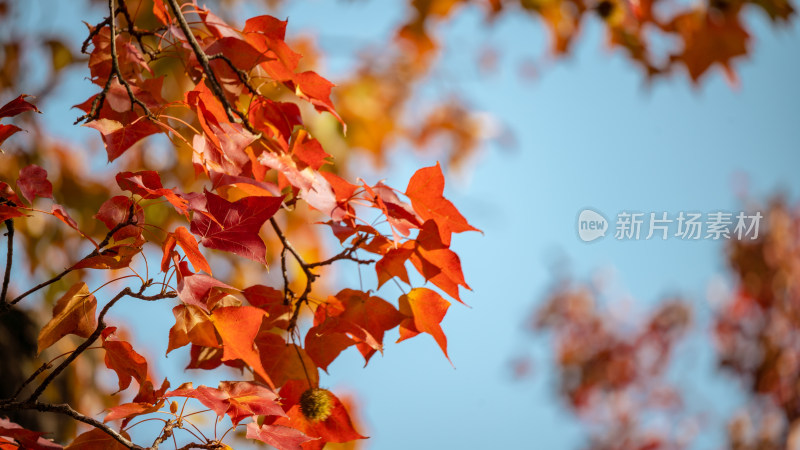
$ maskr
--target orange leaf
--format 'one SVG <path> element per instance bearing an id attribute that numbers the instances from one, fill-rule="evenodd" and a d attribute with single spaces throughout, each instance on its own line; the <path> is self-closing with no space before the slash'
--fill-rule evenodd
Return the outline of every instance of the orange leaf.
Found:
<path id="1" fill-rule="evenodd" d="M 428 220 L 423 226 L 415 241 L 409 241 L 404 244 L 404 248 L 413 248 L 414 252 L 409 258 L 421 275 L 455 299 L 462 303 L 460 299 L 458 286 L 470 289 L 465 280 L 462 272 L 460 260 L 457 254 L 449 249 L 442 243 L 434 220 Z"/>
<path id="2" fill-rule="evenodd" d="M 250 306 L 232 306 L 230 307 L 222 307 L 215 309 L 210 317 L 223 342 L 223 352 L 222 361 L 227 361 L 240 359 L 250 366 L 256 374 L 263 378 L 273 388 L 273 382 L 263 368 L 259 354 L 254 344 L 256 336 L 261 326 L 262 321 L 266 314 L 263 310 Z"/>
<path id="3" fill-rule="evenodd" d="M 444 177 L 438 162 L 435 166 L 419 169 L 411 178 L 405 193 L 411 201 L 414 211 L 424 220 L 433 219 L 438 226 L 442 243 L 449 247 L 451 234 L 467 231 L 480 231 L 470 225 L 451 202 L 443 197 L 444 185 Z"/>
<path id="4" fill-rule="evenodd" d="M 212 275 L 211 269 L 206 259 L 199 250 L 197 241 L 193 235 L 184 227 L 180 226 L 172 234 L 177 243 L 183 250 L 189 260 L 196 271 L 200 270 L 204 271 L 210 275 Z"/>
<path id="5" fill-rule="evenodd" d="M 378 276 L 378 288 L 394 277 L 398 277 L 403 281 L 408 284 L 409 280 L 405 264 L 413 252 L 411 249 L 402 248 L 390 249 L 380 260 L 376 262 L 375 268 Z"/>
<path id="6" fill-rule="evenodd" d="M 304 349 L 297 345 L 287 343 L 283 337 L 271 332 L 261 332 L 256 339 L 256 343 L 261 359 L 262 365 L 276 386 L 281 386 L 290 380 L 306 380 L 306 372 L 312 383 L 318 383 L 319 377 L 315 363 L 309 356 Z"/>
<path id="7" fill-rule="evenodd" d="M 97 303 L 95 298 L 89 291 L 86 283 L 80 282 L 73 285 L 57 302 L 53 311 L 53 317 L 42 329 L 38 338 L 38 353 L 52 345 L 63 337 L 69 334 L 74 334 L 87 339 L 97 326 L 95 314 Z"/>
<path id="8" fill-rule="evenodd" d="M 136 402 L 128 403 L 109 408 L 108 407 L 109 414 L 103 419 L 103 423 L 120 419 L 128 419 L 123 422 L 123 428 L 128 420 L 136 416 L 156 412 L 164 405 L 163 400 L 154 405 L 144 402 Z"/>
<path id="9" fill-rule="evenodd" d="M 167 353 L 191 343 L 197 345 L 207 347 L 219 347 L 216 332 L 213 324 L 208 316 L 200 308 L 190 305 L 178 305 L 173 308 L 173 312 L 176 322 L 169 332 L 169 339 Z"/>
<path id="10" fill-rule="evenodd" d="M 148 379 L 147 367 L 147 363 L 144 357 L 133 350 L 132 346 L 126 341 L 107 339 L 116 330 L 115 326 L 104 329 L 102 336 L 102 346 L 106 349 L 105 363 L 108 368 L 113 370 L 117 373 L 119 380 L 119 391 L 127 389 L 130 385 L 132 379 L 136 379 L 140 386 Z"/>
<path id="11" fill-rule="evenodd" d="M 397 342 L 405 340 L 424 332 L 433 336 L 449 361 L 447 353 L 447 339 L 440 325 L 451 303 L 444 299 L 436 292 L 425 288 L 415 288 L 405 295 L 401 296 L 399 300 L 400 312 L 408 317 L 400 325 L 400 336 Z"/>
<path id="12" fill-rule="evenodd" d="M 356 290 L 344 289 L 334 297 L 330 297 L 326 303 L 319 306 L 315 313 L 315 326 L 310 329 L 306 336 L 306 347 L 311 357 L 324 371 L 337 354 L 350 345 L 355 343 L 367 363 L 377 350 L 382 352 L 384 332 L 398 326 L 403 317 L 393 305 L 378 297 Z"/>

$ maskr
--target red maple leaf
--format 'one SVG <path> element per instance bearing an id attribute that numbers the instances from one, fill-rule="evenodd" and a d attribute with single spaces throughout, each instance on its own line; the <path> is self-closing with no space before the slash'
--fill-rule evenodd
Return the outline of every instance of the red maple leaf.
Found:
<path id="1" fill-rule="evenodd" d="M 261 263 L 266 265 L 266 246 L 258 233 L 263 224 L 277 212 L 282 202 L 283 197 L 247 197 L 234 202 L 230 202 L 206 190 L 205 197 L 207 202 L 206 209 L 214 220 L 203 214 L 195 213 L 191 225 L 191 231 L 201 237 L 201 243 L 206 247 L 230 252 Z"/>

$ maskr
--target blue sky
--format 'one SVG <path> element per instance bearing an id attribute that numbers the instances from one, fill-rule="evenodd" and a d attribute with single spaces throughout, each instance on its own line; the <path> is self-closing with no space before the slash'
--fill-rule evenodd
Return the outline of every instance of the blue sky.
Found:
<path id="1" fill-rule="evenodd" d="M 462 297 L 472 308 L 454 304 L 443 323 L 455 371 L 428 335 L 396 345 L 391 344 L 364 369 L 361 357 L 352 349 L 331 365 L 323 384 L 357 393 L 371 449 L 504 448 L 575 449 L 582 441 L 581 429 L 556 399 L 547 339 L 529 337 L 521 324 L 552 283 L 554 263 L 565 260 L 570 275 L 585 280 L 599 271 L 609 278 L 615 298 L 630 298 L 630 317 L 641 314 L 665 295 L 680 293 L 702 310 L 696 331 L 683 346 L 683 370 L 676 370 L 675 380 L 688 389 L 691 405 L 721 413 L 741 401 L 734 383 L 715 376 L 711 346 L 702 338 L 708 313 L 706 294 L 710 282 L 726 279 L 720 241 L 617 241 L 610 235 L 588 245 L 577 238 L 576 219 L 579 211 L 590 206 L 612 220 L 619 211 L 659 212 L 741 210 L 733 180 L 746 175 L 751 196 L 762 199 L 779 189 L 797 200 L 800 187 L 800 69 L 800 28 L 772 30 L 762 13 L 750 12 L 748 21 L 754 36 L 752 56 L 737 65 L 742 88 L 732 89 L 716 71 L 694 89 L 682 73 L 645 88 L 642 76 L 619 53 L 607 51 L 600 28 L 590 20 L 569 59 L 543 64 L 540 76 L 533 82 L 519 78 L 516 63 L 525 58 L 546 61 L 546 38 L 543 28 L 527 18 L 508 17 L 490 31 L 484 30 L 477 10 L 469 10 L 447 26 L 443 37 L 448 46 L 439 76 L 447 78 L 447 87 L 468 96 L 473 106 L 494 116 L 514 133 L 518 144 L 512 152 L 489 144 L 462 172 L 450 174 L 446 194 L 483 233 L 457 235 L 454 242 L 473 290 Z M 289 35 L 311 31 L 318 35 L 332 80 L 345 73 L 362 43 L 383 41 L 402 18 L 399 2 L 343 2 L 321 1 L 294 2 L 280 14 L 289 18 Z M 89 96 L 94 88 L 77 74 L 44 110 L 55 131 L 79 142 L 95 132 L 71 127 L 76 112 L 66 109 Z M 117 319 L 130 315 L 133 326 L 149 325 L 157 337 L 172 325 L 170 305 L 143 305 L 139 303 L 115 311 Z M 42 26 L 84 33 L 79 21 L 97 22 L 103 12 L 78 17 L 84 11 L 57 3 L 58 19 L 41 12 Z M 416 168 L 433 163 L 398 151 L 392 156 L 388 183 L 402 187 Z M 498 73 L 480 77 L 475 68 L 476 50 L 487 42 L 503 50 Z M 534 377 L 517 383 L 509 377 L 508 362 L 522 352 L 535 355 Z M 163 354 L 164 338 L 136 337 L 152 356 Z M 700 440 L 697 448 L 715 448 L 723 442 L 720 426 Z M 190 378 L 166 364 L 157 367 L 160 373 Z M 248 5 L 241 14 L 255 15 L 263 12 Z M 165 314 L 166 321 L 153 325 L 151 317 Z"/>

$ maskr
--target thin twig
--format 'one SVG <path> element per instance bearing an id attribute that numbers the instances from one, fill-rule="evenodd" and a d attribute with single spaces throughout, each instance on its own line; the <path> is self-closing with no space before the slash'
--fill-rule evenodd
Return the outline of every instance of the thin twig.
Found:
<path id="1" fill-rule="evenodd" d="M 357 258 L 354 254 L 358 247 L 366 238 L 365 236 L 364 238 L 357 240 L 351 247 L 347 248 L 340 253 L 332 257 L 322 261 L 307 264 L 308 268 L 312 268 L 329 265 L 338 260 L 346 260 L 353 261 L 359 264 L 367 265 L 375 262 L 375 260 L 364 260 Z"/>
<path id="2" fill-rule="evenodd" d="M 109 244 L 112 237 L 116 232 L 128 225 L 135 224 L 135 217 L 133 209 L 133 205 L 131 205 L 129 209 L 127 220 L 119 223 L 108 232 L 102 242 L 89 254 L 80 261 L 100 255 L 103 248 Z M 59 274 L 52 278 L 35 286 L 27 291 L 21 294 L 11 301 L 8 305 L 13 305 L 17 303 L 27 296 L 59 280 L 69 273 L 74 270 L 76 263 Z"/>
<path id="3" fill-rule="evenodd" d="M 44 371 L 52 367 L 52 362 L 45 362 L 20 385 L 20 386 L 10 398 L 14 401 L 18 397 L 24 388 L 29 384 Z"/>
<path id="4" fill-rule="evenodd" d="M 224 448 L 223 444 L 216 442 L 210 442 L 203 444 L 197 443 L 193 443 L 187 444 L 177 449 L 178 450 L 201 449 L 213 450 L 218 449 Z"/>
<path id="5" fill-rule="evenodd" d="M 118 0 L 119 4 L 117 11 L 122 13 L 127 23 L 127 28 L 125 31 L 136 39 L 139 46 L 143 52 L 148 55 L 151 59 L 155 59 L 156 53 L 148 49 L 143 43 L 142 38 L 146 36 L 155 36 L 159 30 L 153 31 L 140 30 L 134 26 L 134 22 L 127 7 L 125 0 Z M 167 28 L 163 27 L 164 31 Z"/>

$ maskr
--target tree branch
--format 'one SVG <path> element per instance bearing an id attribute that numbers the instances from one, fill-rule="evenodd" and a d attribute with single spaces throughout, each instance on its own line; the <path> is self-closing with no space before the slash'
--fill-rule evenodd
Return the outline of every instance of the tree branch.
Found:
<path id="1" fill-rule="evenodd" d="M 2 292 L 0 295 L 0 303 L 2 303 L 3 307 L 7 307 L 6 302 L 12 264 L 13 258 L 13 249 L 14 227 L 13 219 L 8 219 L 4 222 L 7 229 L 8 242 L 7 245 L 7 259 L 2 287 Z"/>
<path id="2" fill-rule="evenodd" d="M 14 402 L 0 403 L 0 410 L 4 410 L 8 411 L 15 410 L 36 410 L 42 412 L 51 412 L 68 416 L 78 421 L 85 423 L 101 430 L 119 442 L 119 443 L 132 450 L 145 450 L 144 448 L 135 444 L 105 424 L 97 420 L 80 413 L 67 404 L 50 404 L 29 400 L 24 402 Z"/>
<path id="3" fill-rule="evenodd" d="M 119 63 L 116 46 L 116 15 L 120 12 L 114 5 L 114 0 L 108 0 L 109 10 L 110 16 L 95 29 L 101 28 L 107 24 L 110 28 L 110 48 L 112 69 L 101 93 L 93 100 L 90 112 L 78 118 L 74 124 L 84 121 L 89 122 L 97 119 L 111 85 L 112 80 L 116 78 L 121 85 L 125 87 L 126 91 L 131 102 L 131 111 L 134 110 L 135 105 L 141 106 L 147 118 L 156 121 L 155 117 L 143 101 L 138 99 L 134 94 L 129 84 L 122 75 Z"/>
<path id="4" fill-rule="evenodd" d="M 370 264 L 376 261 L 371 259 L 367 260 L 358 259 L 354 254 L 360 244 L 364 242 L 367 239 L 364 235 L 352 244 L 352 246 L 347 248 L 338 254 L 325 260 L 313 263 L 307 264 L 308 268 L 312 268 L 329 265 L 338 260 L 346 260 L 353 261 L 359 264 Z"/>
<path id="5" fill-rule="evenodd" d="M 149 449 L 152 450 L 157 450 L 161 443 L 165 441 L 173 435 L 173 429 L 179 424 L 178 420 L 172 419 L 167 421 L 162 431 L 153 443 Z"/>
<path id="6" fill-rule="evenodd" d="M 133 292 L 127 286 L 115 296 L 101 311 L 98 317 L 98 323 L 93 333 L 80 345 L 46 377 L 33 393 L 29 397 L 27 402 L 35 402 L 53 380 L 73 361 L 97 340 L 106 326 L 104 322 L 104 318 L 109 309 L 118 301 L 125 296 Z"/>
<path id="7" fill-rule="evenodd" d="M 92 334 L 49 374 L 31 395 L 27 401 L 29 402 L 36 401 L 39 397 L 53 380 L 73 361 L 88 348 L 95 343 L 103 331 L 107 326 L 104 321 L 104 317 L 113 305 L 125 296 L 129 296 L 135 298 L 147 301 L 154 301 L 167 298 L 173 298 L 178 295 L 174 292 L 161 293 L 150 296 L 142 295 L 143 291 L 150 285 L 151 280 L 147 280 L 149 281 L 142 285 L 138 292 L 133 292 L 130 288 L 126 287 L 121 291 L 105 305 L 98 316 L 98 323 L 96 328 Z"/>
<path id="8" fill-rule="evenodd" d="M 246 115 L 231 105 L 224 93 L 223 89 L 209 63 L 209 57 L 200 46 L 190 28 L 182 12 L 177 0 L 167 0 L 169 6 L 178 22 L 179 26 L 192 49 L 208 80 L 211 90 L 223 106 L 228 120 L 234 123 L 242 123 L 245 128 L 250 132 L 257 135 L 260 133 L 253 129 Z"/>
<path id="9" fill-rule="evenodd" d="M 252 94 L 259 95 L 257 91 L 250 83 L 250 77 L 247 72 L 236 67 L 230 59 L 221 53 L 209 56 L 208 57 L 209 61 L 219 59 L 225 61 L 229 68 L 234 71 L 237 75 L 239 79 L 248 89 Z"/>

